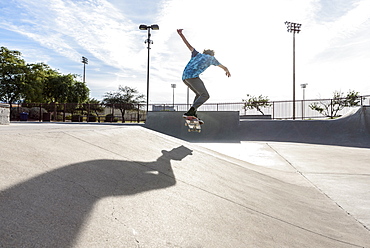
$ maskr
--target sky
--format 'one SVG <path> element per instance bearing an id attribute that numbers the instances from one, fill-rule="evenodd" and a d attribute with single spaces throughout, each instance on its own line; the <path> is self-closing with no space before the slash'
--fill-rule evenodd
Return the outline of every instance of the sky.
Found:
<path id="1" fill-rule="evenodd" d="M 147 31 L 138 30 L 140 24 L 150 25 L 159 24 L 159 30 L 151 30 L 150 71 L 149 104 L 172 103 L 174 94 L 175 103 L 187 103 L 187 89 L 181 79 L 182 73 L 191 56 L 190 52 L 177 34 L 176 29 L 181 29 L 191 45 L 201 53 L 204 49 L 214 49 L 217 60 L 229 69 L 232 77 L 227 78 L 222 68 L 211 66 L 201 76 L 210 94 L 209 103 L 221 103 L 240 102 L 249 95 L 266 96 L 273 101 L 293 99 L 293 34 L 288 32 L 284 21 L 302 23 L 301 32 L 295 35 L 296 74 L 296 100 L 302 99 L 303 93 L 300 84 L 308 84 L 305 93 L 306 99 L 330 98 L 334 91 L 347 92 L 352 89 L 363 95 L 370 95 L 370 0 L 231 0 L 225 1 L 203 0 L 32 0 L 0 0 L 0 45 L 21 52 L 24 60 L 28 63 L 42 62 L 64 74 L 78 74 L 78 80 L 82 81 L 83 69 L 82 56 L 88 58 L 86 69 L 86 83 L 90 90 L 90 96 L 101 101 L 105 93 L 118 90 L 119 85 L 135 88 L 141 93 L 146 95 L 147 87 L 147 46 L 144 42 L 147 38 Z M 176 84 L 176 89 L 171 88 L 171 84 Z"/>

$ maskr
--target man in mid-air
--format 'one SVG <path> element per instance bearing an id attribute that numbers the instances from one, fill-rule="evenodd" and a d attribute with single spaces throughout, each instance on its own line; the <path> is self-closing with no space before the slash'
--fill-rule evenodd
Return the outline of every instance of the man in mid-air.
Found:
<path id="1" fill-rule="evenodd" d="M 186 66 L 183 73 L 182 78 L 183 82 L 196 94 L 192 107 L 183 115 L 184 119 L 190 116 L 198 117 L 197 116 L 196 112 L 199 107 L 209 99 L 209 95 L 207 90 L 203 82 L 198 76 L 207 69 L 211 65 L 217 66 L 221 68 L 225 71 L 227 77 L 230 77 L 231 75 L 227 67 L 223 66 L 214 56 L 214 50 L 204 50 L 203 53 L 200 53 L 193 48 L 189 43 L 185 37 L 182 32 L 183 29 L 177 29 L 178 33 L 184 42 L 191 52 L 191 59 Z M 199 120 L 202 125 L 203 121 Z"/>

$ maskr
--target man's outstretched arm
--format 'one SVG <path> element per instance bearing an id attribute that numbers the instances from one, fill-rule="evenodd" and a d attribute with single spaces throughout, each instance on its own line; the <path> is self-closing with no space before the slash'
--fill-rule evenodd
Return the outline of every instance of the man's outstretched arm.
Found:
<path id="1" fill-rule="evenodd" d="M 226 74 L 227 77 L 230 77 L 231 75 L 227 67 L 226 67 L 221 64 L 219 65 L 218 66 L 224 70 Z"/>
<path id="2" fill-rule="evenodd" d="M 182 33 L 182 30 L 184 29 L 177 29 L 177 31 L 180 36 L 184 42 L 191 52 L 193 52 L 194 49 L 189 43 L 185 37 Z"/>

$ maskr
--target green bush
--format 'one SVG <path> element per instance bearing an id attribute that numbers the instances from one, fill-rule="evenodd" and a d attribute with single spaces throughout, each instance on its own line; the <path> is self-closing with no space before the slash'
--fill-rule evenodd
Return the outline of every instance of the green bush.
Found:
<path id="1" fill-rule="evenodd" d="M 118 120 L 119 119 L 113 116 L 115 115 L 109 114 L 105 116 L 105 120 L 103 121 L 108 122 L 117 122 Z"/>
<path id="2" fill-rule="evenodd" d="M 97 116 L 93 114 L 90 114 L 88 117 L 88 122 L 96 122 L 97 120 Z"/>
<path id="3" fill-rule="evenodd" d="M 46 109 L 42 108 L 41 109 L 41 115 L 40 112 L 40 107 L 33 107 L 29 109 L 29 117 L 30 119 L 39 120 L 40 118 L 40 114 L 41 116 L 41 120 L 42 118 L 43 113 L 47 113 Z"/>

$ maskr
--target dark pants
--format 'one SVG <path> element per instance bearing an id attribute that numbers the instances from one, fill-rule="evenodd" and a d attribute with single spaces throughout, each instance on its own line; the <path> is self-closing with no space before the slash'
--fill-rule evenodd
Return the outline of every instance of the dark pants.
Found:
<path id="1" fill-rule="evenodd" d="M 209 95 L 207 90 L 202 80 L 198 77 L 196 78 L 192 78 L 183 80 L 184 83 L 196 94 L 192 107 L 193 107 L 196 109 L 197 109 L 208 100 L 210 96 Z"/>

